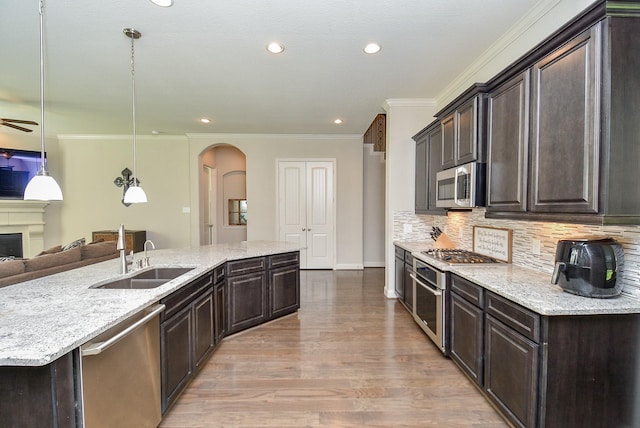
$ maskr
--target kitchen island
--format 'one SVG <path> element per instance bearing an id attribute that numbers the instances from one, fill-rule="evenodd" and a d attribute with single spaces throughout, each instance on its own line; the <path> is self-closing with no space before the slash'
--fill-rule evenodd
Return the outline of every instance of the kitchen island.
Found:
<path id="1" fill-rule="evenodd" d="M 143 289 L 104 289 L 91 287 L 122 277 L 117 259 L 10 286 L 0 289 L 0 376 L 3 382 L 0 388 L 0 426 L 11 426 L 17 419 L 15 413 L 29 415 L 31 419 L 24 419 L 22 426 L 81 426 L 81 387 L 77 379 L 80 368 L 79 348 L 102 333 L 156 304 L 179 294 L 181 290 L 209 275 L 217 268 L 230 263 L 238 265 L 246 261 L 260 261 L 264 269 L 261 275 L 263 288 L 270 281 L 282 287 L 282 278 L 271 274 L 283 270 L 276 264 L 284 260 L 281 255 L 289 254 L 295 256 L 289 260 L 298 261 L 299 246 L 290 243 L 269 241 L 244 241 L 235 243 L 179 249 L 154 250 L 149 253 L 151 267 L 184 267 L 192 269 L 182 275 L 155 288 Z M 286 277 L 294 280 L 298 299 L 297 305 L 290 305 L 288 312 L 297 310 L 299 303 L 299 279 L 297 262 L 293 269 L 294 276 Z M 272 319 L 287 312 L 269 314 Z M 266 299 L 258 307 L 267 305 Z M 7 416 L 10 408 L 14 416 Z M 35 418 L 33 412 L 43 415 Z"/>

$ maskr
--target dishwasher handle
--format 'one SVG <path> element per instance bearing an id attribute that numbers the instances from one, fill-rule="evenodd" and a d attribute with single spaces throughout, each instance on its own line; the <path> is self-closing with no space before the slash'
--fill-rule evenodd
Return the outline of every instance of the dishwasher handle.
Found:
<path id="1" fill-rule="evenodd" d="M 124 338 L 154 318 L 165 309 L 165 304 L 158 304 L 152 308 L 150 312 L 142 318 L 105 341 L 94 343 L 89 343 L 86 347 L 82 347 L 81 351 L 81 355 L 84 356 L 98 355 Z"/>

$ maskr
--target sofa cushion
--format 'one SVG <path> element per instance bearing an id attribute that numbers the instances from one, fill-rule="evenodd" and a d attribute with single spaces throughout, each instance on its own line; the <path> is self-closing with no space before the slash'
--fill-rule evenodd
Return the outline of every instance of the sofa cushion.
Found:
<path id="1" fill-rule="evenodd" d="M 46 254 L 51 254 L 56 253 L 62 251 L 62 246 L 60 245 L 58 245 L 45 250 L 44 250 L 35 256 L 40 256 Z"/>
<path id="2" fill-rule="evenodd" d="M 24 261 L 25 272 L 29 272 L 66 264 L 76 262 L 81 260 L 81 247 L 77 247 L 57 253 L 38 256 Z"/>
<path id="3" fill-rule="evenodd" d="M 103 242 L 91 243 L 81 247 L 82 257 L 83 260 L 93 258 L 97 258 L 112 254 L 117 252 L 116 247 L 116 241 L 105 241 Z"/>
<path id="4" fill-rule="evenodd" d="M 85 238 L 80 238 L 66 245 L 62 248 L 62 251 L 67 251 L 75 248 L 80 247 L 85 244 L 86 241 Z"/>
<path id="5" fill-rule="evenodd" d="M 20 274 L 25 272 L 25 266 L 24 261 L 20 259 L 16 260 L 8 260 L 0 262 L 0 278 L 2 278 L 14 275 Z"/>

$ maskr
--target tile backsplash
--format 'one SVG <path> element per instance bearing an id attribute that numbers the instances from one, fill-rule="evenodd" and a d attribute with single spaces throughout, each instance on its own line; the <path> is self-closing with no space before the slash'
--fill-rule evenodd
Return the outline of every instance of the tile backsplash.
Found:
<path id="1" fill-rule="evenodd" d="M 602 226 L 495 219 L 484 218 L 485 210 L 480 208 L 472 211 L 451 212 L 446 216 L 417 215 L 410 211 L 398 211 L 394 213 L 394 240 L 429 240 L 432 226 L 439 226 L 459 248 L 472 250 L 472 242 L 473 226 L 487 226 L 512 230 L 512 264 L 552 274 L 557 241 L 561 239 L 585 236 L 609 236 L 621 243 L 624 249 L 625 260 L 622 281 L 624 293 L 640 299 L 640 226 Z M 533 250 L 539 245 L 539 254 Z"/>

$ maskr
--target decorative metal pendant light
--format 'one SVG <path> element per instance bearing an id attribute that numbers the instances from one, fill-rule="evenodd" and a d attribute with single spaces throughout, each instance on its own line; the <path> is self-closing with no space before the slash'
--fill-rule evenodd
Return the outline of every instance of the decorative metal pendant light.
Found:
<path id="1" fill-rule="evenodd" d="M 139 185 L 137 178 L 136 161 L 136 154 L 137 150 L 136 143 L 136 118 L 135 75 L 134 46 L 134 40 L 141 38 L 141 33 L 133 28 L 125 28 L 123 31 L 125 35 L 131 39 L 131 66 L 132 86 L 133 140 L 133 180 L 132 184 L 128 189 L 124 196 L 124 203 L 130 204 L 135 203 L 147 203 L 147 197 L 143 189 Z"/>
<path id="2" fill-rule="evenodd" d="M 38 172 L 28 183 L 25 189 L 24 196 L 24 200 L 63 200 L 62 190 L 54 178 L 50 176 L 46 169 L 45 148 L 44 108 L 44 27 L 43 23 L 44 7 L 44 0 L 40 0 L 39 5 L 40 33 L 40 97 L 41 119 L 40 123 L 41 155 L 41 168 Z"/>

